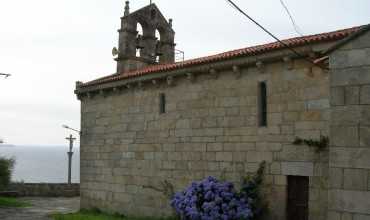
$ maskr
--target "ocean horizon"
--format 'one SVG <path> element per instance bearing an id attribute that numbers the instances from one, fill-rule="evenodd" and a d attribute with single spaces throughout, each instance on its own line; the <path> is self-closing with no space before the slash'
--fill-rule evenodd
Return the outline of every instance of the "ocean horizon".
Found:
<path id="1" fill-rule="evenodd" d="M 0 156 L 10 158 L 15 158 L 16 162 L 12 178 L 12 181 L 16 182 L 35 183 L 66 183 L 68 174 L 68 160 L 67 151 L 69 151 L 69 146 L 54 146 L 20 145 L 0 145 Z M 78 147 L 73 147 L 72 172 L 72 183 L 80 183 L 80 152 Z"/>

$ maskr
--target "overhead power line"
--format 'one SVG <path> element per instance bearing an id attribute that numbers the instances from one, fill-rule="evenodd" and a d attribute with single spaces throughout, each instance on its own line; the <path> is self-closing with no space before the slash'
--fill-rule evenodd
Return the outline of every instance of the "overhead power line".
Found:
<path id="1" fill-rule="evenodd" d="M 303 36 L 302 32 L 300 28 L 295 21 L 293 16 L 290 12 L 287 6 L 284 2 L 283 0 L 280 0 L 280 2 L 283 7 L 287 13 L 292 23 L 293 27 L 296 32 L 297 33 L 301 36 Z"/>
<path id="2" fill-rule="evenodd" d="M 255 24 L 265 32 L 273 38 L 278 42 L 291 51 L 298 57 L 304 59 L 310 63 L 318 67 L 323 69 L 323 67 L 317 64 L 313 61 L 300 53 L 281 40 L 268 30 L 254 19 L 245 12 L 237 5 L 231 0 L 226 0 L 227 2 L 231 4 L 232 8 L 233 7 L 242 14 Z"/>

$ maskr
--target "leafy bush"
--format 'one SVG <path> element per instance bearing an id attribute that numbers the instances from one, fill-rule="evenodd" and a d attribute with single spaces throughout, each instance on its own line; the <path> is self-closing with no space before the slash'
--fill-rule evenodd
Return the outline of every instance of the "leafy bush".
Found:
<path id="1" fill-rule="evenodd" d="M 9 159 L 2 157 L 0 157 L 0 190 L 3 189 L 8 186 L 11 180 L 11 177 L 15 162 L 15 160 L 13 159 Z"/>
<path id="2" fill-rule="evenodd" d="M 261 191 L 265 166 L 263 161 L 257 173 L 253 176 L 248 177 L 243 180 L 240 192 L 237 191 L 232 183 L 228 182 L 222 182 L 213 177 L 209 177 L 199 182 L 194 182 L 182 192 L 176 193 L 171 201 L 171 205 L 182 220 L 248 220 L 257 219 L 262 215 L 266 208 Z"/>
<path id="3" fill-rule="evenodd" d="M 253 219 L 259 219 L 267 210 L 267 204 L 265 200 L 264 199 L 262 192 L 263 180 L 266 163 L 262 162 L 256 174 L 252 176 L 248 176 L 245 178 L 243 180 L 240 192 L 240 196 L 249 199 L 253 215 Z"/>

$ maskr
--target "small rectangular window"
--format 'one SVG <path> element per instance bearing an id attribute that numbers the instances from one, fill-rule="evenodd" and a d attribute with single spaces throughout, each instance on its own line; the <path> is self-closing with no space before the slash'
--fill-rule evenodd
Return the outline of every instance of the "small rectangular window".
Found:
<path id="1" fill-rule="evenodd" d="M 259 126 L 263 127 L 266 126 L 267 126 L 267 87 L 266 82 L 260 82 L 258 88 L 259 86 L 259 91 L 258 108 Z"/>
<path id="2" fill-rule="evenodd" d="M 160 114 L 166 113 L 166 99 L 165 94 L 161 93 L 159 97 L 159 110 Z"/>

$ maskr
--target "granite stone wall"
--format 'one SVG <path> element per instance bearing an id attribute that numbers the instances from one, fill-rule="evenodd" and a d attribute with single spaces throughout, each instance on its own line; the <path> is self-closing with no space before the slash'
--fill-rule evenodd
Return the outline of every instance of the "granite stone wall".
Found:
<path id="1" fill-rule="evenodd" d="M 80 194 L 80 184 L 64 184 L 42 183 L 12 183 L 8 188 L 9 191 L 13 191 L 16 192 L 16 195 L 22 197 L 78 197 Z"/>
<path id="2" fill-rule="evenodd" d="M 331 109 L 330 136 L 332 141 L 330 148 L 329 209 L 329 220 L 370 220 L 370 32 L 365 34 L 341 47 L 332 54 L 330 58 L 331 75 L 330 79 L 331 95 Z"/>
<path id="3" fill-rule="evenodd" d="M 270 219 L 285 220 L 287 180 L 288 175 L 308 176 L 310 181 L 309 206 L 311 220 L 326 219 L 328 192 L 328 149 L 317 152 L 315 148 L 292 145 L 295 137 L 318 139 L 322 135 L 329 135 L 330 109 L 330 99 L 329 74 L 317 68 L 310 69 L 304 61 L 296 60 L 289 67 L 282 62 L 268 63 L 262 71 L 255 68 L 242 69 L 240 78 L 230 70 L 210 74 L 197 75 L 194 81 L 181 77 L 175 78 L 172 87 L 165 83 L 142 85 L 142 88 L 135 87 L 111 94 L 100 94 L 81 100 L 82 129 L 81 148 L 81 202 L 82 208 L 98 207 L 107 211 L 118 212 L 130 215 L 171 215 L 168 199 L 163 194 L 152 189 L 161 187 L 161 181 L 167 180 L 173 184 L 178 191 L 193 181 L 201 179 L 210 175 L 217 177 L 223 176 L 228 180 L 238 183 L 246 174 L 255 172 L 262 161 L 267 161 L 266 180 L 266 193 L 270 203 Z M 267 81 L 268 105 L 268 127 L 259 127 L 257 123 L 258 82 Z M 159 96 L 163 92 L 166 96 L 166 113 L 159 115 Z M 366 132 L 366 127 L 354 131 L 348 126 L 348 130 L 337 130 L 347 135 L 357 132 Z M 343 168 L 338 169 L 332 164 L 332 172 L 344 173 L 350 171 Z M 369 163 L 363 158 L 357 162 L 365 166 Z M 365 85 L 357 90 L 363 91 L 367 89 Z M 338 148 L 336 152 L 342 152 L 345 148 Z M 340 162 L 347 154 L 337 158 Z M 365 138 L 358 145 L 367 143 Z M 347 148 L 350 154 L 355 148 Z M 358 172 L 369 172 L 360 168 Z M 366 95 L 360 99 L 366 101 Z M 357 111 L 362 106 L 356 105 Z M 339 140 L 339 144 L 346 144 Z M 347 182 L 351 186 L 355 183 Z M 353 176 L 356 172 L 350 172 Z"/>

